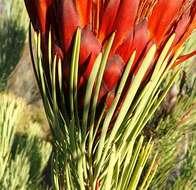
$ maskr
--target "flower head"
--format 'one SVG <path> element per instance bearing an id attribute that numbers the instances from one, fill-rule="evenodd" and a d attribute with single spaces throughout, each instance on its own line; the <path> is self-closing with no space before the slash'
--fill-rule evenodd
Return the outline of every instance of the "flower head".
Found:
<path id="1" fill-rule="evenodd" d="M 139 67 L 142 63 L 142 59 L 152 44 L 156 44 L 158 50 L 156 54 L 155 59 L 151 65 L 148 75 L 156 62 L 156 60 L 164 46 L 172 34 L 175 33 L 175 38 L 170 49 L 171 57 L 181 47 L 196 27 L 196 0 L 173 0 L 171 1 L 159 0 L 72 0 L 25 0 L 26 6 L 35 31 L 40 32 L 41 38 L 42 52 L 44 56 L 44 61 L 47 62 L 48 52 L 48 37 L 50 29 L 52 33 L 52 45 L 53 55 L 57 55 L 58 59 L 62 59 L 65 89 L 68 84 L 70 61 L 70 56 L 73 46 L 73 40 L 78 27 L 82 29 L 79 63 L 78 91 L 82 94 L 88 78 L 90 74 L 96 58 L 98 54 L 104 50 L 106 43 L 113 32 L 115 32 L 115 36 L 104 74 L 99 97 L 99 102 L 103 100 L 109 105 L 114 98 L 116 89 L 125 67 L 132 53 L 136 50 L 136 56 L 130 72 L 132 75 L 136 75 Z M 196 54 L 196 51 L 189 55 L 185 55 L 180 59 L 175 64 L 185 60 L 187 58 Z M 109 92 L 110 96 L 107 96 Z"/>

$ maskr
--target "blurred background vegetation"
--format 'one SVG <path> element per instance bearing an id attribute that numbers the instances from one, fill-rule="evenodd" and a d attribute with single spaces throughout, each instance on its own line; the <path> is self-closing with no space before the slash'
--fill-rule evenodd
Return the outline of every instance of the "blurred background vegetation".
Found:
<path id="1" fill-rule="evenodd" d="M 25 44 L 28 25 L 28 21 L 26 13 L 24 8 L 23 1 L 19 0 L 1 0 L 0 3 L 0 57 L 0 71 L 1 75 L 0 82 L 0 90 L 1 90 L 6 87 L 6 82 L 7 78 L 11 73 L 19 61 L 21 56 L 24 45 Z"/>
<path id="2" fill-rule="evenodd" d="M 29 22 L 24 5 L 23 0 L 0 0 L 0 169 L 0 189 L 4 190 L 27 189 L 48 189 L 50 184 L 49 171 L 49 161 L 52 149 L 50 141 L 50 133 L 43 109 L 39 93 L 33 75 L 29 53 L 27 35 Z M 196 189 L 196 90 L 196 59 L 193 58 L 182 65 L 182 71 L 180 77 L 170 91 L 167 97 L 160 108 L 153 117 L 143 132 L 147 139 L 153 137 L 156 145 L 154 151 L 154 155 L 158 151 L 159 163 L 158 171 L 152 182 L 150 189 L 155 190 L 192 190 Z M 196 49 L 196 33 L 194 33 L 186 45 L 184 52 L 189 52 Z"/>
<path id="3" fill-rule="evenodd" d="M 33 76 L 28 53 L 27 35 L 29 22 L 24 5 L 23 0 L 0 0 L 0 169 L 0 190 L 23 190 L 30 189 L 34 190 L 43 189 L 47 189 L 49 184 L 48 175 L 48 162 L 50 158 L 52 147 L 48 137 L 49 133 L 47 123 L 40 103 L 36 103 L 39 98 L 39 94 Z"/>

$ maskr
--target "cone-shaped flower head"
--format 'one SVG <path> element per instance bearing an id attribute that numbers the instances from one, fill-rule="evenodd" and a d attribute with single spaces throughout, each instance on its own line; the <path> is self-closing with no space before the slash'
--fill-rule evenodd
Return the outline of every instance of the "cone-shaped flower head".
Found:
<path id="1" fill-rule="evenodd" d="M 156 62 L 156 60 L 165 44 L 173 33 L 176 33 L 174 41 L 170 50 L 171 56 L 180 48 L 196 27 L 196 0 L 174 0 L 170 1 L 162 0 L 25 0 L 26 7 L 35 31 L 41 32 L 41 39 L 42 51 L 44 58 L 44 63 L 48 65 L 48 42 L 49 30 L 51 30 L 52 36 L 52 48 L 53 56 L 55 55 L 62 61 L 63 65 L 64 84 L 66 89 L 69 84 L 69 73 L 71 54 L 73 47 L 73 41 L 77 28 L 81 28 L 82 32 L 81 37 L 81 42 L 79 60 L 78 92 L 82 95 L 88 78 L 90 74 L 96 58 L 99 53 L 103 51 L 108 40 L 111 34 L 115 32 L 115 36 L 104 74 L 99 97 L 99 102 L 104 101 L 110 104 L 114 97 L 116 89 L 125 67 L 132 53 L 136 50 L 136 56 L 130 72 L 132 76 L 137 74 L 138 69 L 142 63 L 142 59 L 152 44 L 156 44 L 157 48 L 157 54 L 154 61 L 149 69 L 147 76 L 151 73 L 150 71 Z M 191 56 L 195 54 L 195 52 L 183 57 L 182 61 Z M 182 60 L 178 59 L 178 64 Z"/>

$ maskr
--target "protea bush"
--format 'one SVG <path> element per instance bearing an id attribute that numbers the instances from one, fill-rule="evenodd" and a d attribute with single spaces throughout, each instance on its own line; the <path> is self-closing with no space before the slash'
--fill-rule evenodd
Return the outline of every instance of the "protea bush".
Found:
<path id="1" fill-rule="evenodd" d="M 155 155 L 149 163 L 148 159 L 153 147 L 151 138 L 148 143 L 140 133 L 162 101 L 178 75 L 180 71 L 180 63 L 196 54 L 196 51 L 180 57 L 184 44 L 196 26 L 196 0 L 175 0 L 171 1 L 159 0 L 109 0 L 105 1 L 97 0 L 85 0 L 81 1 L 67 0 L 25 0 L 26 7 L 36 36 L 36 54 L 34 56 L 32 34 L 30 29 L 30 47 L 35 74 L 42 96 L 44 105 L 53 136 L 53 152 L 52 165 L 54 189 L 104 189 L 108 190 L 113 189 L 123 190 L 130 189 L 147 189 L 156 171 L 158 162 Z M 174 70 L 174 75 L 162 92 L 159 87 L 170 70 Z"/>

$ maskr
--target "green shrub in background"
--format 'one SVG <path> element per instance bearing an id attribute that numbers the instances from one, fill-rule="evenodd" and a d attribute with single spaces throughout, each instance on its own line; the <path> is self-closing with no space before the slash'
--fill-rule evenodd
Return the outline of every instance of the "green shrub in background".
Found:
<path id="1" fill-rule="evenodd" d="M 191 137 L 196 135 L 195 125 L 196 123 L 196 106 L 195 90 L 190 94 L 185 94 L 177 99 L 177 104 L 173 108 L 170 114 L 166 116 L 159 117 L 160 119 L 157 127 L 153 133 L 155 137 L 156 145 L 157 146 L 155 150 L 157 151 L 160 158 L 160 161 L 156 176 L 153 181 L 151 189 L 164 190 L 169 189 L 173 190 L 173 185 L 178 178 L 180 182 L 181 175 L 181 171 L 185 167 L 187 167 L 183 164 L 188 162 L 188 157 L 196 157 L 196 152 L 190 149 L 192 143 L 193 145 L 194 138 Z M 187 169 L 184 173 L 192 173 L 192 178 L 195 174 L 190 171 L 193 169 L 191 167 L 189 172 Z M 195 184 L 189 184 L 194 186 L 196 188 Z"/>
<path id="2" fill-rule="evenodd" d="M 196 168 L 196 142 L 195 144 L 196 133 L 196 74 L 195 70 L 196 60 L 194 56 L 192 59 L 187 62 L 183 64 L 183 70 L 180 77 L 176 82 L 165 101 L 161 108 L 154 117 L 152 122 L 147 128 L 148 134 L 150 130 L 151 134 L 153 134 L 156 146 L 155 150 L 158 154 L 160 158 L 157 173 L 154 178 L 150 189 L 155 190 L 192 190 L 196 189 L 196 178 L 195 174 Z M 193 33 L 190 39 L 187 43 L 185 47 L 184 53 L 190 52 L 196 48 L 195 39 L 196 41 L 196 33 Z"/>
<path id="3" fill-rule="evenodd" d="M 46 185 L 43 181 L 43 172 L 48 162 L 52 149 L 51 144 L 39 138 L 45 138 L 45 134 L 43 134 L 43 121 L 42 112 L 37 108 L 27 106 L 23 100 L 11 95 L 5 94 L 0 94 L 0 190 L 7 190 L 46 189 Z M 24 2 L 20 0 L 1 0 L 0 3 L 0 91 L 6 90 L 5 89 L 8 77 L 20 60 L 23 49 L 26 39 L 28 24 L 28 18 L 26 15 L 26 10 L 24 7 Z"/>
<path id="4" fill-rule="evenodd" d="M 33 123 L 29 121 L 28 129 L 28 134 L 16 134 L 17 128 L 22 122 L 24 114 L 26 107 L 25 103 L 20 99 L 18 99 L 13 96 L 5 94 L 1 94 L 0 97 L 0 169 L 0 190 L 10 190 L 41 189 L 42 179 L 43 172 L 48 162 L 51 153 L 52 147 L 49 143 L 42 140 L 37 137 L 35 132 L 38 128 L 36 128 L 37 123 Z M 34 131 L 33 134 L 29 131 Z"/>
<path id="5" fill-rule="evenodd" d="M 26 35 L 28 26 L 28 19 L 26 14 L 26 10 L 24 8 L 24 2 L 20 0 L 1 0 L 0 3 L 1 8 L 0 15 L 0 90 L 3 90 L 5 88 L 7 79 L 8 77 L 19 61 L 24 45 L 26 39 Z"/>
<path id="6" fill-rule="evenodd" d="M 179 175 L 172 185 L 172 190 L 195 190 L 196 188 L 196 174 L 195 176 L 196 170 L 196 141 L 195 143 L 196 136 L 196 132 L 189 134 L 189 139 L 190 141 L 187 148 L 187 152 L 181 164 L 182 166 L 180 169 L 180 173 Z"/>

